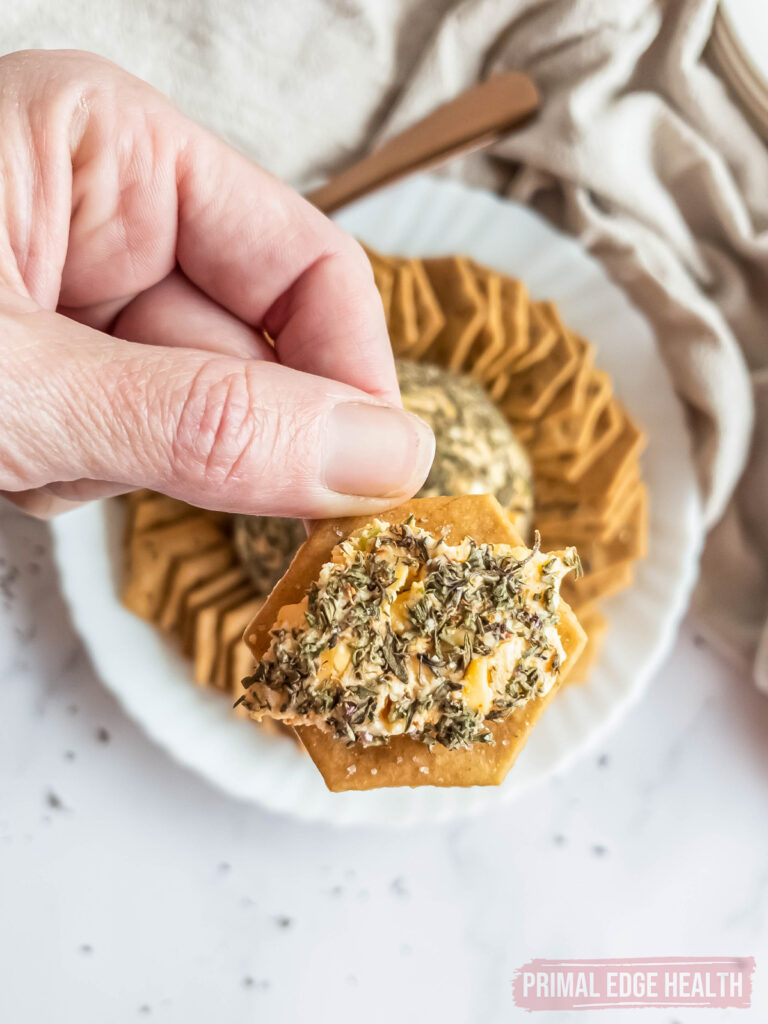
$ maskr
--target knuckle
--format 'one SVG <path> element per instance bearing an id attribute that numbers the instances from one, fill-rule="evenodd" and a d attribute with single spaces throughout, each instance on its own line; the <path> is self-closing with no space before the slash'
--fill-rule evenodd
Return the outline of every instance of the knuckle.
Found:
<path id="1" fill-rule="evenodd" d="M 187 392 L 174 434 L 172 452 L 175 469 L 185 475 L 190 474 L 208 487 L 218 487 L 252 472 L 255 462 L 268 462 L 277 442 L 277 426 L 274 417 L 256 403 L 252 367 L 246 363 L 241 367 L 228 366 L 225 370 L 215 361 L 210 361 L 196 374 Z"/>

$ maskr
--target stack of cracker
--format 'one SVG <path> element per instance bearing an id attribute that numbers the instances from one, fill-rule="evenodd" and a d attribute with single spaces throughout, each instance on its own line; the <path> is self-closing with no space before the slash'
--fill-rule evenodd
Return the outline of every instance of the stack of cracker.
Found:
<path id="1" fill-rule="evenodd" d="M 121 597 L 125 606 L 140 617 L 175 638 L 182 652 L 192 660 L 194 680 L 198 685 L 212 688 L 230 697 L 233 703 L 242 693 L 241 680 L 253 671 L 253 659 L 242 639 L 245 628 L 263 605 L 266 594 L 260 594 L 238 559 L 232 539 L 232 516 L 200 509 L 145 489 L 127 495 Z M 265 720 L 267 732 L 287 731 L 277 722 Z"/>
<path id="2" fill-rule="evenodd" d="M 598 604 L 632 583 L 635 562 L 646 554 L 648 516 L 647 495 L 641 477 L 639 460 L 645 437 L 613 394 L 609 375 L 594 367 L 594 347 L 564 325 L 553 302 L 531 300 L 523 283 L 464 258 L 453 256 L 418 259 L 388 257 L 367 249 L 382 301 L 395 354 L 476 376 L 507 418 L 531 458 L 534 477 L 535 527 L 540 533 L 544 550 L 576 545 L 582 559 L 584 578 L 566 580 L 562 592 L 587 632 L 589 644 L 568 681 L 584 682 L 600 648 L 607 624 Z"/>

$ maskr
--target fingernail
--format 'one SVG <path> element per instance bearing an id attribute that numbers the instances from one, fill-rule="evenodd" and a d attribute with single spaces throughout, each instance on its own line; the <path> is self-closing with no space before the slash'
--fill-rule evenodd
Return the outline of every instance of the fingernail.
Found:
<path id="1" fill-rule="evenodd" d="M 432 431 L 422 420 L 400 408 L 363 403 L 343 403 L 333 408 L 328 417 L 324 450 L 325 482 L 329 489 L 340 493 L 365 497 L 408 497 L 417 491 L 426 478 L 434 457 L 435 441 Z"/>

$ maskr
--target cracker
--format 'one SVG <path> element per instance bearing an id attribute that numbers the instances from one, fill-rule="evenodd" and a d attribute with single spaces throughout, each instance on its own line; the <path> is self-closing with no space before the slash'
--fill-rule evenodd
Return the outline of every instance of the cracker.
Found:
<path id="1" fill-rule="evenodd" d="M 423 266 L 445 319 L 444 326 L 429 347 L 422 352 L 428 360 L 453 369 L 461 365 L 472 344 L 482 328 L 486 317 L 485 303 L 477 284 L 469 261 L 462 257 L 434 257 L 423 260 Z"/>
<path id="2" fill-rule="evenodd" d="M 199 609 L 195 618 L 194 651 L 194 677 L 197 684 L 202 686 L 215 685 L 216 681 L 215 670 L 217 658 L 220 651 L 221 627 L 224 617 L 247 601 L 252 599 L 253 591 L 250 581 L 240 587 L 223 595 Z"/>
<path id="3" fill-rule="evenodd" d="M 628 474 L 626 483 L 622 485 L 614 500 L 611 514 L 606 519 L 601 536 L 605 542 L 612 541 L 626 520 L 627 511 L 633 503 L 639 490 L 645 492 L 645 486 L 641 478 L 639 466 L 635 466 L 633 473 Z"/>
<path id="4" fill-rule="evenodd" d="M 256 596 L 251 596 L 239 605 L 226 609 L 221 616 L 218 629 L 216 654 L 213 672 L 213 685 L 220 690 L 230 692 L 232 684 L 233 662 L 235 648 L 248 650 L 242 639 L 244 630 L 263 605 L 264 598 Z"/>
<path id="5" fill-rule="evenodd" d="M 563 535 L 542 534 L 543 543 L 549 546 L 566 546 L 573 544 L 577 546 L 585 575 L 609 567 L 627 560 L 637 561 L 645 557 L 647 550 L 648 503 L 645 488 L 641 485 L 633 495 L 633 499 L 621 521 L 610 537 L 576 538 L 566 540 Z"/>
<path id="6" fill-rule="evenodd" d="M 142 496 L 132 500 L 128 504 L 125 527 L 126 537 L 158 526 L 176 522 L 194 515 L 201 515 L 200 511 L 185 503 L 158 493 L 148 491 L 138 492 Z"/>
<path id="7" fill-rule="evenodd" d="M 231 694 L 234 706 L 234 711 L 237 716 L 244 719 L 251 719 L 248 710 L 241 704 L 234 703 L 247 691 L 242 681 L 252 674 L 255 666 L 253 655 L 249 647 L 241 637 L 232 645 L 231 659 L 231 671 L 229 683 L 229 690 Z M 265 718 L 261 724 L 269 722 L 274 724 L 275 720 Z"/>
<path id="8" fill-rule="evenodd" d="M 198 613 L 210 603 L 232 592 L 251 581 L 246 569 L 237 565 L 192 588 L 184 597 L 179 618 L 179 634 L 183 652 L 188 656 L 192 656 L 194 652 L 196 621 Z"/>
<path id="9" fill-rule="evenodd" d="M 131 571 L 130 541 L 134 534 L 142 532 L 153 527 L 181 520 L 199 514 L 199 511 L 184 503 L 149 490 L 143 489 L 125 494 L 125 515 L 123 533 L 123 574 L 126 579 Z"/>
<path id="10" fill-rule="evenodd" d="M 566 600 L 577 612 L 585 605 L 614 595 L 632 584 L 634 576 L 634 559 L 630 559 L 588 574 L 577 580 L 566 578 L 562 585 L 562 592 Z"/>
<path id="11" fill-rule="evenodd" d="M 510 364 L 510 370 L 515 373 L 519 373 L 527 369 L 548 355 L 557 342 L 558 335 L 564 332 L 564 328 L 553 303 L 548 301 L 540 302 L 529 302 L 529 343 L 524 352 Z"/>
<path id="12" fill-rule="evenodd" d="M 173 559 L 178 556 L 194 552 L 221 542 L 226 534 L 203 514 L 191 516 L 169 524 L 153 527 L 129 538 L 129 558 L 130 570 L 122 588 L 121 598 L 125 606 L 142 618 L 153 622 L 162 604 L 168 572 Z"/>
<path id="13" fill-rule="evenodd" d="M 456 368 L 481 380 L 483 367 L 489 365 L 504 349 L 504 332 L 502 322 L 501 292 L 502 280 L 501 275 L 471 262 L 470 266 L 483 299 L 486 312 L 485 321 L 465 357 L 462 366 Z"/>
<path id="14" fill-rule="evenodd" d="M 459 786 L 500 784 L 527 740 L 533 728 L 586 643 L 586 637 L 571 609 L 563 602 L 560 617 L 561 638 L 567 655 L 558 681 L 545 696 L 531 701 L 511 714 L 504 722 L 489 723 L 495 742 L 475 745 L 470 749 L 449 750 L 436 744 L 431 751 L 426 745 L 404 736 L 393 737 L 385 746 L 349 747 L 329 734 L 312 727 L 302 727 L 296 731 L 332 791 L 399 786 Z M 448 498 L 413 499 L 385 514 L 390 521 L 402 522 L 413 513 L 417 525 L 434 532 L 446 528 L 448 541 L 456 543 L 469 534 L 479 542 L 521 544 L 499 502 L 487 495 Z M 370 516 L 319 522 L 245 634 L 257 660 L 264 656 L 270 644 L 270 630 L 281 607 L 299 601 L 304 596 L 340 538 L 367 524 Z"/>
<path id="15" fill-rule="evenodd" d="M 407 261 L 398 261 L 396 268 L 389 326 L 391 344 L 395 354 L 406 354 L 419 339 L 419 329 L 416 305 L 414 277 L 413 270 Z"/>
<path id="16" fill-rule="evenodd" d="M 526 443 L 533 458 L 539 460 L 570 453 L 583 449 L 593 434 L 596 421 L 609 399 L 611 392 L 610 380 L 607 374 L 593 370 L 594 349 L 579 339 L 585 347 L 580 352 L 580 365 L 574 375 L 558 393 L 542 417 L 535 422 L 515 421 L 513 427 L 520 438 Z"/>
<path id="17" fill-rule="evenodd" d="M 554 318 L 552 303 L 530 302 L 528 308 L 528 343 L 522 353 L 515 359 L 505 360 L 505 369 L 497 365 L 493 379 L 487 382 L 488 391 L 493 400 L 502 404 L 512 383 L 515 374 L 525 371 L 547 356 L 555 345 L 559 335 L 559 320 Z"/>
<path id="18" fill-rule="evenodd" d="M 550 476 L 545 472 L 541 474 L 540 463 L 534 466 L 536 493 L 544 505 L 555 502 L 575 503 L 598 508 L 602 505 L 607 505 L 625 479 L 625 475 L 636 468 L 638 458 L 644 446 L 644 436 L 625 413 L 621 411 L 617 404 L 612 404 L 609 408 L 619 411 L 622 418 L 618 434 L 615 439 L 586 470 L 575 480 Z"/>
<path id="19" fill-rule="evenodd" d="M 613 566 L 626 560 L 638 561 L 646 557 L 647 551 L 648 529 L 648 505 L 646 492 L 643 487 L 638 493 L 637 497 L 625 521 L 618 529 L 613 537 L 591 545 L 584 546 L 583 568 L 585 573 L 590 574 Z"/>
<path id="20" fill-rule="evenodd" d="M 566 686 L 581 685 L 587 682 L 601 651 L 608 628 L 608 621 L 595 607 L 589 607 L 579 612 L 579 621 L 585 631 L 587 638 L 585 647 L 567 678 Z"/>
<path id="21" fill-rule="evenodd" d="M 510 375 L 508 371 L 501 371 L 488 381 L 486 385 L 487 391 L 492 401 L 498 403 L 505 393 L 509 385 Z"/>
<path id="22" fill-rule="evenodd" d="M 252 673 L 254 666 L 253 656 L 245 643 L 239 638 L 232 648 L 231 663 L 231 681 L 229 690 L 234 704 L 245 691 L 241 681 Z M 265 717 L 258 722 L 250 718 L 248 710 L 241 704 L 233 708 L 234 714 L 238 717 L 245 719 L 250 719 L 252 725 L 257 727 L 261 733 L 283 739 L 287 738 L 291 739 L 300 753 L 306 755 L 305 749 L 301 746 L 294 730 L 279 720 Z"/>
<path id="23" fill-rule="evenodd" d="M 600 504 L 596 508 L 587 503 L 553 503 L 545 505 L 540 502 L 537 506 L 536 525 L 549 544 L 553 536 L 575 538 L 567 542 L 577 544 L 580 539 L 592 540 L 596 538 L 611 539 L 623 520 L 628 507 L 640 486 L 639 467 L 635 464 L 609 502 Z"/>
<path id="24" fill-rule="evenodd" d="M 140 503 L 143 501 L 150 500 L 157 496 L 158 493 L 146 488 L 141 488 L 135 490 L 126 492 L 122 497 L 123 499 L 129 506 Z"/>
<path id="25" fill-rule="evenodd" d="M 422 353 L 428 350 L 445 326 L 445 318 L 421 260 L 411 260 L 410 264 L 413 276 L 414 288 L 414 296 L 418 334 L 417 340 L 409 351 L 409 355 L 414 358 L 419 358 Z"/>
<path id="26" fill-rule="evenodd" d="M 540 475 L 562 478 L 575 483 L 590 468 L 617 439 L 623 427 L 624 419 L 622 409 L 615 399 L 610 398 L 598 417 L 592 433 L 580 449 L 558 455 L 552 458 L 537 458 L 537 468 Z"/>
<path id="27" fill-rule="evenodd" d="M 554 345 L 548 354 L 525 370 L 513 372 L 501 408 L 505 415 L 511 419 L 534 420 L 540 418 L 552 403 L 558 393 L 575 375 L 579 365 L 579 350 L 575 338 L 566 331 L 559 331 Z"/>
<path id="28" fill-rule="evenodd" d="M 228 538 L 210 548 L 174 559 L 169 570 L 165 595 L 158 613 L 157 622 L 163 630 L 173 630 L 179 623 L 186 595 L 195 587 L 217 576 L 235 563 L 235 553 Z"/>
<path id="29" fill-rule="evenodd" d="M 527 290 L 523 282 L 502 275 L 500 284 L 501 290 L 501 325 L 503 336 L 503 350 L 496 359 L 483 368 L 483 380 L 490 387 L 499 375 L 504 372 L 519 359 L 528 348 L 531 343 L 529 298 Z"/>

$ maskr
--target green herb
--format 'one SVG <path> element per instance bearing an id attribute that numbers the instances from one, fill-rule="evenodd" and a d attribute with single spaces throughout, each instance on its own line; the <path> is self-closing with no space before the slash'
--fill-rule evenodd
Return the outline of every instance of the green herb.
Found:
<path id="1" fill-rule="evenodd" d="M 391 726 L 398 724 L 406 734 L 429 745 L 437 743 L 451 749 L 493 740 L 486 722 L 501 721 L 515 709 L 541 693 L 551 676 L 545 665 L 557 672 L 560 660 L 545 631 L 556 621 L 559 581 L 566 565 L 577 566 L 576 552 L 569 550 L 562 560 L 554 556 L 540 563 L 541 585 L 530 583 L 540 575 L 528 566 L 538 556 L 539 538 L 523 558 L 471 541 L 465 560 L 449 558 L 441 542 L 417 528 L 412 520 L 398 526 L 383 524 L 340 546 L 347 559 L 328 563 L 309 591 L 304 624 L 275 630 L 268 655 L 257 667 L 240 702 L 253 711 L 275 710 L 309 721 L 321 718 L 344 743 L 386 743 Z M 465 704 L 464 679 L 473 659 L 493 654 L 495 647 L 515 636 L 523 639 L 523 649 L 514 671 L 486 715 Z M 395 632 L 382 606 L 394 599 L 391 589 L 397 574 L 397 563 L 412 567 L 424 593 L 409 604 L 404 627 Z M 326 671 L 318 678 L 319 658 L 332 651 L 350 669 Z"/>

